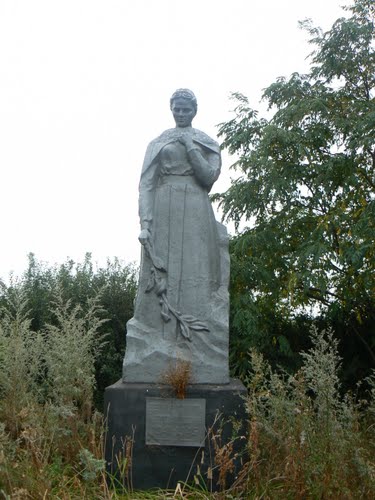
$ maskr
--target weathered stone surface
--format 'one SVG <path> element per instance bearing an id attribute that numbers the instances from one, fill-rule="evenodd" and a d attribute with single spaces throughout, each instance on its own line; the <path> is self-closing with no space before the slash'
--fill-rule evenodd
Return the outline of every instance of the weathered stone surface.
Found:
<path id="1" fill-rule="evenodd" d="M 201 131 L 192 128 L 191 122 L 196 112 L 195 96 L 189 91 L 183 90 L 175 93 L 171 100 L 171 109 L 176 122 L 176 128 L 165 131 L 148 146 L 141 176 L 139 192 L 139 210 L 141 226 L 140 241 L 143 245 L 139 283 L 134 316 L 127 324 L 127 344 L 123 369 L 123 381 L 128 382 L 155 382 L 160 381 L 166 369 L 178 359 L 191 362 L 193 383 L 225 384 L 229 382 L 228 359 L 228 326 L 229 304 L 228 289 L 229 269 L 228 237 L 225 227 L 215 220 L 208 194 L 220 173 L 221 162 L 220 149 L 217 143 Z"/>

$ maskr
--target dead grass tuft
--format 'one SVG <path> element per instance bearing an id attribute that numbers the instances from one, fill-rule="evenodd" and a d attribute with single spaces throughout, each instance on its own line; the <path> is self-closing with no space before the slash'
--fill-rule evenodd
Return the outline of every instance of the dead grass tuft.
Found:
<path id="1" fill-rule="evenodd" d="M 192 381 L 191 366 L 191 362 L 180 359 L 177 359 L 174 364 L 171 364 L 163 374 L 161 378 L 161 382 L 170 386 L 173 388 L 176 398 L 180 399 L 184 399 L 186 396 L 186 391 L 187 387 Z"/>

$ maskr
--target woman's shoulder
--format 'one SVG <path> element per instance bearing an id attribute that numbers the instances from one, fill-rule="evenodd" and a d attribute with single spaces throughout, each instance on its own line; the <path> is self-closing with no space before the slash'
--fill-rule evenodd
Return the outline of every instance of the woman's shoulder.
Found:
<path id="1" fill-rule="evenodd" d="M 156 159 L 161 150 L 165 145 L 174 140 L 176 136 L 176 130 L 175 128 L 169 129 L 165 131 L 149 143 L 146 151 L 143 165 L 142 172 L 145 172 Z"/>
<path id="2" fill-rule="evenodd" d="M 155 151 L 163 146 L 169 142 L 175 140 L 179 136 L 181 132 L 176 128 L 172 128 L 164 131 L 156 138 L 150 142 L 149 147 L 150 150 Z M 220 147 L 218 143 L 204 132 L 198 129 L 192 128 L 192 132 L 194 140 L 207 148 L 212 150 L 215 152 L 220 152 Z"/>
<path id="3" fill-rule="evenodd" d="M 217 141 L 216 141 L 209 136 L 204 132 L 198 129 L 193 129 L 194 140 L 200 143 L 204 146 L 216 152 L 220 152 L 220 147 Z"/>
<path id="4" fill-rule="evenodd" d="M 152 140 L 150 144 L 153 144 L 164 143 L 175 138 L 177 134 L 176 132 L 176 128 L 170 128 L 172 129 L 168 129 L 163 132 L 157 137 L 153 140 Z"/>

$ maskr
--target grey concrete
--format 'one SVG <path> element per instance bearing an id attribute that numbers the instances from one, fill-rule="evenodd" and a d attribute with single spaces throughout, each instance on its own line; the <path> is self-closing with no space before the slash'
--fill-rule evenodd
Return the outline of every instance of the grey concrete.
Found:
<path id="1" fill-rule="evenodd" d="M 198 466 L 209 489 L 218 490 L 216 470 L 211 481 L 207 476 L 208 467 L 214 467 L 214 447 L 211 439 L 206 438 L 201 448 L 185 446 L 146 446 L 146 398 L 172 397 L 171 387 L 155 384 L 125 383 L 121 381 L 107 388 L 105 394 L 105 407 L 107 416 L 106 457 L 110 477 L 117 477 L 118 483 L 134 489 L 147 489 L 155 487 L 166 488 L 174 488 L 179 480 L 192 482 Z M 246 435 L 247 430 L 245 426 L 246 419 L 245 404 L 246 389 L 241 382 L 232 379 L 228 385 L 188 385 L 185 402 L 189 399 L 204 399 L 206 408 L 205 419 L 205 430 L 212 428 L 217 430 L 222 426 L 221 444 L 227 443 L 233 436 L 232 418 L 241 424 L 237 436 Z M 133 439 L 131 458 L 131 468 L 120 470 L 121 454 L 126 455 L 124 448 L 130 449 L 129 445 L 131 440 L 125 437 Z M 239 438 L 235 441 L 233 453 L 241 453 L 246 446 L 246 439 Z M 228 480 L 227 487 L 233 481 L 241 466 L 241 457 L 234 461 L 235 470 Z"/>
<path id="2" fill-rule="evenodd" d="M 123 381 L 158 383 L 168 365 L 179 359 L 192 363 L 192 383 L 229 384 L 228 355 L 228 325 L 229 303 L 228 291 L 229 269 L 228 237 L 225 227 L 215 220 L 208 194 L 213 184 L 220 174 L 221 162 L 220 148 L 215 141 L 199 130 L 192 128 L 192 123 L 197 107 L 194 95 L 188 90 L 179 90 L 171 97 L 171 110 L 177 126 L 166 131 L 148 145 L 142 170 L 139 189 L 139 210 L 141 230 L 139 239 L 143 247 L 142 252 L 140 276 L 134 316 L 127 324 L 127 339 L 123 370 Z"/>

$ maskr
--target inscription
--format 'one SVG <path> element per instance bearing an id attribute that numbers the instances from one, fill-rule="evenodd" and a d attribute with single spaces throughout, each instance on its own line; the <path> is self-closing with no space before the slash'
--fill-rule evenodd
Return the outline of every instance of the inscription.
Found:
<path id="1" fill-rule="evenodd" d="M 183 400 L 172 398 L 146 398 L 146 445 L 175 446 L 182 446 L 199 447 L 204 445 L 205 433 L 205 423 L 206 399 L 183 399 Z"/>

